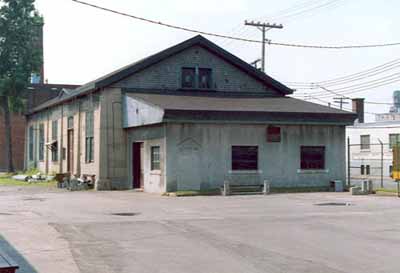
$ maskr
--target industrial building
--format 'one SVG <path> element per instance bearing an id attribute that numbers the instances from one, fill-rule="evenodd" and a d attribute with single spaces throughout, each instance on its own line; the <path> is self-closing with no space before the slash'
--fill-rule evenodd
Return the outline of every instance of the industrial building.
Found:
<path id="1" fill-rule="evenodd" d="M 382 178 L 385 181 L 392 181 L 391 175 L 393 163 L 393 154 L 392 149 L 394 145 L 400 143 L 400 91 L 393 92 L 393 105 L 388 113 L 376 114 L 374 122 L 369 122 L 365 123 L 363 119 L 356 121 L 354 125 L 346 127 L 346 132 L 350 145 L 348 146 L 350 173 L 350 177 L 354 180 L 370 179 L 376 181 L 378 185 Z M 359 108 L 363 109 L 363 105 Z M 356 111 L 356 105 L 353 105 L 355 108 Z M 362 100 L 358 100 L 360 101 L 362 105 Z"/>
<path id="2" fill-rule="evenodd" d="M 353 124 L 356 114 L 288 97 L 294 91 L 203 37 L 197 36 L 118 70 L 73 90 L 63 90 L 58 96 L 33 109 L 27 116 L 28 122 L 26 133 L 26 168 L 35 167 L 46 173 L 68 173 L 76 175 L 95 175 L 97 190 L 141 188 L 145 191 L 158 193 L 185 190 L 210 189 L 220 187 L 226 179 L 241 183 L 253 183 L 267 178 L 273 188 L 296 187 L 328 187 L 331 180 L 346 180 L 345 147 L 345 126 Z"/>

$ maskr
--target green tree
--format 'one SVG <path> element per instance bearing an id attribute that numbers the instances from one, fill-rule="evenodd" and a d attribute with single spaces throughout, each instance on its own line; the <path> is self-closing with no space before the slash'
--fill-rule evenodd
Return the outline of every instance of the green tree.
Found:
<path id="1" fill-rule="evenodd" d="M 41 49 L 37 47 L 37 26 L 43 24 L 43 20 L 36 10 L 34 4 L 35 0 L 0 0 L 0 108 L 3 114 L 5 130 L 1 132 L 5 137 L 5 151 L 0 151 L 6 155 L 8 165 L 7 168 L 9 172 L 15 172 L 12 157 L 11 113 L 20 112 L 24 111 L 23 94 L 27 87 L 32 73 L 38 73 L 42 62 L 41 57 Z"/>

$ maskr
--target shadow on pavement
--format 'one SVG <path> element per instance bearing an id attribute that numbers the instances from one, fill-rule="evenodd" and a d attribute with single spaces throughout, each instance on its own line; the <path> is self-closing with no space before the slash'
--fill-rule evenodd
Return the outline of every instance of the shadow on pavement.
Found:
<path id="1" fill-rule="evenodd" d="M 2 236 L 0 234 L 0 252 L 3 252 L 11 258 L 18 264 L 19 268 L 16 272 L 19 273 L 38 273 L 32 265 L 30 265 L 26 259 Z"/>

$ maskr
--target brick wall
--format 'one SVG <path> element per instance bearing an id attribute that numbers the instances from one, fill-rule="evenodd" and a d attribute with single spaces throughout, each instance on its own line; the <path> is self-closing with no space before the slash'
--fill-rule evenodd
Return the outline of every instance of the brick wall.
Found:
<path id="1" fill-rule="evenodd" d="M 26 123 L 25 116 L 18 114 L 13 114 L 11 118 L 12 128 L 12 136 L 13 156 L 13 160 L 14 166 L 16 170 L 22 170 L 24 166 L 25 131 L 25 125 Z M 5 171 L 7 164 L 6 154 L 4 153 L 5 149 L 4 126 L 4 117 L 0 112 L 0 152 L 0 167 L 0 171 Z"/>

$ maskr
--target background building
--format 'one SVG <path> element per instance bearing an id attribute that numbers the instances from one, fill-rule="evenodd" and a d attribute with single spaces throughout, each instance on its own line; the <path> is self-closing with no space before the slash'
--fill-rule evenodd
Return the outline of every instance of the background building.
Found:
<path id="1" fill-rule="evenodd" d="M 393 105 L 388 113 L 380 114 L 376 115 L 376 122 L 371 122 L 367 123 L 361 122 L 357 122 L 352 126 L 346 126 L 346 134 L 350 143 L 347 148 L 350 155 L 348 162 L 350 165 L 350 176 L 355 183 L 365 179 L 372 179 L 377 186 L 381 186 L 381 181 L 387 187 L 395 187 L 395 184 L 390 176 L 392 168 L 392 148 L 396 143 L 400 143 L 400 91 L 393 92 Z M 358 112 L 363 115 L 363 104 L 355 104 L 353 100 L 353 110 Z M 360 105 L 362 108 L 356 108 Z"/>

